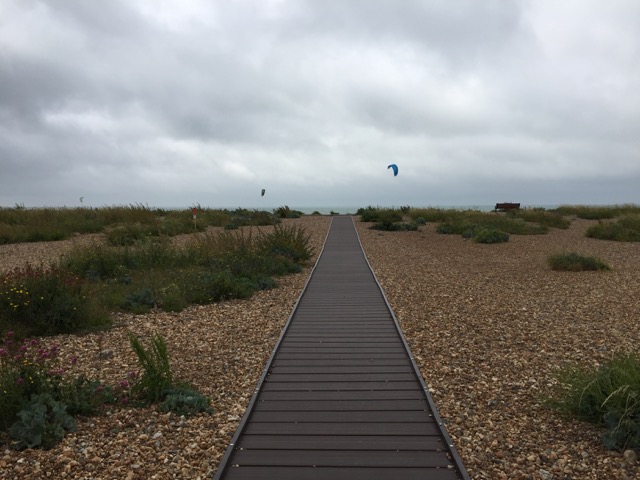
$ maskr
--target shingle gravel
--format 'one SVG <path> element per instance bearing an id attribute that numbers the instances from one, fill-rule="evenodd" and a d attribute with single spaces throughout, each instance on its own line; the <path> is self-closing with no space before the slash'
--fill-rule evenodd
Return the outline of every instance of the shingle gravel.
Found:
<path id="1" fill-rule="evenodd" d="M 454 236 L 436 234 L 434 225 L 423 226 L 418 232 L 380 232 L 367 229 L 370 224 L 356 223 L 365 251 L 388 297 L 460 455 L 473 479 L 640 479 L 640 467 L 635 456 L 606 450 L 601 443 L 599 430 L 587 424 L 565 420 L 543 406 L 542 399 L 554 382 L 553 371 L 564 365 L 595 365 L 608 359 L 616 350 L 631 350 L 640 345 L 640 244 L 627 244 L 587 239 L 583 231 L 594 222 L 575 220 L 570 228 L 539 236 L 512 236 L 507 244 L 482 245 Z M 137 366 L 126 337 L 129 331 L 145 338 L 157 332 L 166 338 L 176 377 L 189 381 L 212 398 L 214 414 L 183 418 L 151 408 L 113 408 L 103 416 L 79 419 L 78 430 L 52 450 L 0 451 L 0 479 L 44 479 L 48 478 L 121 479 L 210 478 L 240 420 L 266 362 L 310 272 L 309 267 L 302 273 L 279 279 L 279 289 L 260 292 L 251 299 L 192 307 L 178 314 L 118 315 L 116 327 L 101 334 L 57 336 L 53 340 L 59 343 L 65 356 L 78 355 L 78 369 L 116 383 Z M 71 241 L 0 246 L 0 271 L 28 262 L 50 262 L 85 238 L 79 237 Z M 552 272 L 546 264 L 547 255 L 569 251 L 598 256 L 614 268 L 608 272 Z M 306 227 L 318 252 L 325 237 L 330 218 L 305 217 L 289 221 Z"/>

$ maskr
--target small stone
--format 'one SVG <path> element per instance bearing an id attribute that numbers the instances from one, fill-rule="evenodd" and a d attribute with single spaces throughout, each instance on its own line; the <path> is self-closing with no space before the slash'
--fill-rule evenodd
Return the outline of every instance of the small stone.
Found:
<path id="1" fill-rule="evenodd" d="M 538 473 L 539 473 L 541 479 L 544 480 L 552 480 L 554 479 L 554 475 L 550 472 L 546 470 L 542 469 L 540 469 Z"/>
<path id="2" fill-rule="evenodd" d="M 625 461 L 628 465 L 635 465 L 637 461 L 637 453 L 633 450 L 627 450 L 623 452 L 623 456 Z"/>

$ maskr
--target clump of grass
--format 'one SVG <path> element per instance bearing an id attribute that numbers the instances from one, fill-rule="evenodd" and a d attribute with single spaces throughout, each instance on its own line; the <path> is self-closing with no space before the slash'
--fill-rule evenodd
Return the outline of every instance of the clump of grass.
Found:
<path id="1" fill-rule="evenodd" d="M 395 209 L 383 208 L 369 206 L 367 207 L 358 209 L 356 214 L 360 216 L 360 220 L 364 222 L 393 223 L 403 221 L 403 213 L 400 211 Z"/>
<path id="2" fill-rule="evenodd" d="M 556 374 L 559 381 L 557 389 L 548 400 L 548 404 L 566 416 L 590 422 L 606 429 L 603 439 L 604 444 L 607 448 L 621 450 L 629 448 L 634 449 L 640 448 L 640 355 L 631 353 L 619 353 L 608 362 L 596 368 L 570 367 L 561 370 Z"/>
<path id="3" fill-rule="evenodd" d="M 284 219 L 285 218 L 298 218 L 302 216 L 303 212 L 296 210 L 291 209 L 286 205 L 278 207 L 274 211 L 274 215 L 278 218 Z"/>
<path id="4" fill-rule="evenodd" d="M 303 227 L 295 226 L 286 226 L 276 225 L 272 232 L 260 235 L 258 242 L 258 250 L 264 254 L 271 255 L 282 256 L 291 260 L 296 263 L 305 262 L 311 258 L 313 251 L 310 247 L 310 239 Z"/>
<path id="5" fill-rule="evenodd" d="M 548 232 L 548 227 L 540 224 L 528 222 L 521 218 L 511 215 L 499 215 L 492 212 L 467 211 L 460 214 L 453 215 L 447 219 L 441 222 L 437 230 L 439 233 L 468 235 L 471 231 L 471 236 L 475 236 L 476 232 L 483 230 L 493 230 L 505 232 L 511 234 L 527 235 L 536 234 L 543 234 Z"/>
<path id="6" fill-rule="evenodd" d="M 548 257 L 548 263 L 553 270 L 560 271 L 589 271 L 608 270 L 611 268 L 604 262 L 597 257 L 589 256 L 585 256 L 574 252 L 567 253 L 555 254 Z"/>
<path id="7" fill-rule="evenodd" d="M 146 348 L 136 336 L 130 334 L 129 337 L 131 346 L 137 358 L 142 371 L 131 387 L 132 394 L 137 398 L 148 403 L 163 402 L 161 408 L 165 411 L 172 411 L 181 415 L 190 415 L 202 412 L 210 412 L 210 400 L 185 383 L 175 381 L 170 364 L 168 349 L 164 338 L 157 334 L 153 335 L 150 347 Z"/>
<path id="8" fill-rule="evenodd" d="M 640 214 L 634 215 L 626 215 L 619 218 L 615 221 L 607 222 L 601 222 L 588 228 L 586 234 L 589 237 L 605 240 L 609 240 L 627 242 L 640 242 Z"/>
<path id="9" fill-rule="evenodd" d="M 514 217 L 519 218 L 527 222 L 536 223 L 542 226 L 546 227 L 562 229 L 566 229 L 570 226 L 571 221 L 561 214 L 557 212 L 547 210 L 543 208 L 535 208 L 531 209 L 525 209 L 511 210 L 506 214 Z"/>

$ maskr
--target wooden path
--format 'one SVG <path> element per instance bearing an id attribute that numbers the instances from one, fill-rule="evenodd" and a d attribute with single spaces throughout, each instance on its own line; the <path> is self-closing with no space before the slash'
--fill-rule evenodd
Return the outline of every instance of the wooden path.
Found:
<path id="1" fill-rule="evenodd" d="M 351 216 L 334 217 L 323 251 L 270 359 L 256 392 L 222 461 L 214 479 L 341 480 L 365 480 L 402 479 L 443 480 L 470 479 L 444 427 L 397 324 L 395 317 L 365 257 Z"/>

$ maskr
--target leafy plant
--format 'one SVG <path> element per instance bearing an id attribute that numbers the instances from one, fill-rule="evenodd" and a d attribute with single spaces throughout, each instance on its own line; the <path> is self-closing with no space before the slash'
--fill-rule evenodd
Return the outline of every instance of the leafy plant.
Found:
<path id="1" fill-rule="evenodd" d="M 631 353 L 618 353 L 609 361 L 596 368 L 578 367 L 568 367 L 557 372 L 558 386 L 552 397 L 547 400 L 548 405 L 569 417 L 587 421 L 606 428 L 603 440 L 606 447 L 612 449 L 640 448 L 640 355 Z"/>
<path id="2" fill-rule="evenodd" d="M 166 391 L 166 395 L 160 409 L 166 412 L 170 411 L 179 415 L 190 416 L 199 413 L 212 413 L 213 411 L 210 407 L 210 399 L 196 391 L 186 388 L 174 388 Z"/>
<path id="3" fill-rule="evenodd" d="M 18 420 L 10 427 L 9 432 L 16 441 L 15 445 L 17 449 L 40 447 L 47 449 L 51 448 L 62 440 L 66 431 L 75 431 L 76 427 L 75 421 L 66 411 L 66 407 L 63 403 L 56 401 L 50 394 L 44 393 L 39 395 L 33 395 L 27 406 L 17 414 Z"/>
<path id="4" fill-rule="evenodd" d="M 596 257 L 587 257 L 574 252 L 569 253 L 557 254 L 548 257 L 548 263 L 553 270 L 562 271 L 584 271 L 607 270 L 611 269 L 608 265 Z"/>

